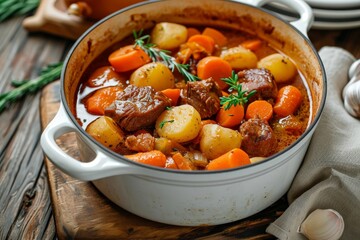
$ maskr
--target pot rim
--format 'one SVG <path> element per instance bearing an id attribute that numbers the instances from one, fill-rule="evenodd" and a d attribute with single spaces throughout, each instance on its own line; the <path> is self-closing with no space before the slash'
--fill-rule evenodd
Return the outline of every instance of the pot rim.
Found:
<path id="1" fill-rule="evenodd" d="M 122 155 L 111 150 L 102 145 L 87 133 L 79 124 L 69 108 L 66 101 L 64 86 L 65 72 L 66 72 L 68 63 L 74 51 L 85 37 L 100 25 L 112 18 L 129 10 L 150 4 L 167 1 L 165 0 L 151 0 L 134 4 L 119 10 L 98 21 L 89 28 L 78 38 L 69 51 L 65 59 L 60 78 L 61 83 L 60 96 L 61 104 L 63 105 L 66 112 L 72 123 L 76 126 L 77 130 L 100 149 L 108 155 L 110 155 L 116 159 L 120 159 L 131 165 L 139 166 L 146 169 L 169 173 L 190 175 L 194 174 L 198 175 L 209 174 L 215 174 L 231 172 L 243 170 L 257 166 L 273 160 L 289 151 L 306 137 L 315 127 L 319 121 L 324 108 L 327 92 L 327 80 L 324 66 L 320 57 L 317 51 L 308 37 L 298 29 L 279 17 L 269 10 L 243 2 L 241 2 L 234 0 L 225 0 L 223 1 L 244 5 L 262 11 L 267 14 L 268 14 L 284 23 L 289 27 L 296 31 L 301 37 L 308 44 L 315 55 L 321 69 L 322 75 L 322 97 L 319 103 L 319 107 L 313 120 L 303 134 L 295 141 L 290 145 L 281 151 L 268 157 L 262 161 L 234 168 L 221 170 L 207 171 L 201 170 L 187 171 L 176 169 L 167 169 L 139 163 L 129 160 Z M 286 158 L 281 161 L 284 162 Z"/>

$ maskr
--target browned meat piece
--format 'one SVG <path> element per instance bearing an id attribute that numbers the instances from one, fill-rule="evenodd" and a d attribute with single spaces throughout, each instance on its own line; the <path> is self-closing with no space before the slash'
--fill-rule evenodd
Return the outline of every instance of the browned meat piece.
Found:
<path id="1" fill-rule="evenodd" d="M 277 140 L 269 124 L 265 121 L 258 118 L 252 118 L 242 124 L 239 129 L 243 139 L 242 138 L 241 148 L 245 151 L 252 157 L 267 157 L 273 153 L 277 146 Z"/>
<path id="2" fill-rule="evenodd" d="M 139 130 L 154 124 L 159 115 L 164 111 L 166 107 L 171 107 L 171 100 L 162 93 L 161 92 L 157 92 L 151 87 L 138 87 L 133 85 L 129 85 L 122 92 L 118 93 L 115 102 L 105 109 L 105 115 L 110 117 L 114 119 L 120 127 L 127 131 L 134 131 Z"/>
<path id="3" fill-rule="evenodd" d="M 243 70 L 239 72 L 238 73 L 239 81 L 242 85 L 242 90 L 250 91 L 255 90 L 257 91 L 256 95 L 254 95 L 258 98 L 264 99 L 271 98 L 276 98 L 278 90 L 277 87 L 276 83 L 272 74 L 271 74 L 269 70 L 262 68 L 260 69 L 255 69 Z"/>
<path id="4" fill-rule="evenodd" d="M 216 83 L 210 78 L 209 79 L 193 82 L 188 82 L 185 88 L 181 89 L 180 96 L 180 104 L 188 104 L 193 106 L 200 114 L 202 119 L 211 117 L 213 115 L 220 109 L 220 101 L 219 99 L 222 95 L 221 91 Z"/>
<path id="5" fill-rule="evenodd" d="M 140 133 L 142 134 L 135 135 L 131 135 L 126 138 L 125 142 L 125 146 L 129 149 L 133 151 L 141 152 L 145 152 L 149 151 L 154 150 L 155 146 L 155 139 L 151 134 L 147 133 Z"/>

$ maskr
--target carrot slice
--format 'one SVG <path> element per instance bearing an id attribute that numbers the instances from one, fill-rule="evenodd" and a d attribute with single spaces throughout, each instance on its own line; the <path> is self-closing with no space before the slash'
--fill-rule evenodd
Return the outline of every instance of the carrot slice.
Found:
<path id="1" fill-rule="evenodd" d="M 125 76 L 120 75 L 119 73 L 115 72 L 113 67 L 111 66 L 105 66 L 97 68 L 94 72 L 93 71 L 86 83 L 87 86 L 92 87 L 96 87 L 103 86 L 106 82 L 113 81 L 126 81 L 126 80 Z"/>
<path id="2" fill-rule="evenodd" d="M 271 118 L 273 113 L 273 109 L 272 105 L 268 102 L 264 100 L 256 100 L 248 105 L 246 112 L 245 118 L 248 119 L 253 118 L 257 116 L 264 120 L 269 121 Z"/>
<path id="3" fill-rule="evenodd" d="M 151 150 L 153 151 L 144 152 L 140 152 L 135 154 L 129 155 L 123 155 L 130 160 L 140 163 L 164 168 L 166 163 L 166 156 L 161 151 L 155 150 Z"/>
<path id="4" fill-rule="evenodd" d="M 248 154 L 244 151 L 238 148 L 236 148 L 228 152 L 213 160 L 206 166 L 206 170 L 220 170 L 238 167 L 249 164 L 251 163 Z"/>
<path id="5" fill-rule="evenodd" d="M 181 153 L 177 152 L 172 157 L 178 168 L 178 169 L 187 170 L 195 170 L 196 168 L 192 162 L 188 159 L 184 157 Z"/>
<path id="6" fill-rule="evenodd" d="M 220 109 L 217 114 L 216 119 L 216 120 L 220 126 L 227 127 L 229 128 L 234 127 L 240 124 L 244 117 L 244 107 L 241 105 L 235 105 L 237 106 L 232 106 L 227 110 L 224 109 L 224 107 L 220 108 Z"/>
<path id="7" fill-rule="evenodd" d="M 165 168 L 175 169 L 179 169 L 178 168 L 173 158 L 171 157 L 167 157 L 166 161 Z"/>
<path id="8" fill-rule="evenodd" d="M 279 90 L 275 104 L 273 110 L 277 115 L 281 117 L 285 117 L 289 115 L 294 113 L 300 105 L 302 100 L 302 95 L 299 89 L 294 86 L 290 85 L 286 85 L 288 86 L 283 87 Z"/>
<path id="9" fill-rule="evenodd" d="M 163 92 L 167 97 L 171 99 L 172 103 L 172 106 L 176 106 L 177 104 L 178 99 L 180 95 L 180 89 L 164 89 L 166 90 L 162 90 L 162 94 Z"/>
<path id="10" fill-rule="evenodd" d="M 197 65 L 197 74 L 199 78 L 204 79 L 208 79 L 206 78 L 212 77 L 215 82 L 219 85 L 220 89 L 224 89 L 228 87 L 228 85 L 223 81 L 220 79 L 230 77 L 232 73 L 232 69 L 230 64 L 226 61 L 220 58 L 220 57 L 213 56 L 209 56 L 200 60 Z"/>
<path id="11" fill-rule="evenodd" d="M 187 36 L 188 40 L 191 36 L 202 34 L 201 33 L 198 29 L 194 28 L 187 28 Z"/>
<path id="12" fill-rule="evenodd" d="M 212 53 L 214 49 L 215 43 L 214 39 L 208 36 L 199 34 L 198 34 L 191 36 L 188 40 L 188 42 L 194 42 L 198 44 L 203 47 L 206 52 L 210 54 Z"/>
<path id="13" fill-rule="evenodd" d="M 141 48 L 137 47 L 134 48 L 134 45 L 127 45 L 113 52 L 109 55 L 108 59 L 111 65 L 114 67 L 115 71 L 120 72 L 125 72 L 127 71 L 136 69 L 142 66 L 151 61 L 150 57 L 144 52 Z"/>
<path id="14" fill-rule="evenodd" d="M 107 87 L 96 90 L 94 94 L 93 94 L 85 100 L 85 106 L 87 110 L 90 114 L 99 115 L 104 115 L 105 111 L 105 108 L 109 106 L 112 102 L 113 103 L 116 98 L 117 91 L 118 92 L 123 90 L 123 88 L 118 86 L 113 86 L 111 87 Z"/>
<path id="15" fill-rule="evenodd" d="M 208 27 L 206 28 L 205 28 L 202 34 L 206 36 L 208 36 L 214 39 L 215 43 L 216 44 L 221 47 L 227 44 L 227 38 L 219 31 L 213 28 Z"/>
<path id="16" fill-rule="evenodd" d="M 247 40 L 241 43 L 240 45 L 252 51 L 256 51 L 257 50 L 261 47 L 262 43 L 263 42 L 259 39 L 250 39 L 252 40 Z"/>

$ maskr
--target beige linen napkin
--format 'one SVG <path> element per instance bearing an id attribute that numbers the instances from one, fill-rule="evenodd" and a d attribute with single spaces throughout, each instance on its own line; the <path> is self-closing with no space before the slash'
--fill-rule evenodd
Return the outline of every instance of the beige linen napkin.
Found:
<path id="1" fill-rule="evenodd" d="M 360 239 L 360 120 L 353 117 L 347 113 L 343 106 L 342 91 L 348 80 L 348 71 L 350 66 L 355 60 L 353 56 L 345 50 L 334 47 L 325 47 L 320 50 L 319 54 L 324 64 L 328 83 L 328 92 L 324 111 L 313 137 L 303 163 L 293 182 L 288 194 L 289 206 L 287 210 L 273 223 L 269 225 L 266 231 L 282 240 L 287 239 L 291 240 L 306 239 L 303 235 L 297 232 L 299 226 L 308 215 L 316 209 L 333 209 L 339 212 L 343 216 L 345 224 L 345 229 L 341 239 Z"/>

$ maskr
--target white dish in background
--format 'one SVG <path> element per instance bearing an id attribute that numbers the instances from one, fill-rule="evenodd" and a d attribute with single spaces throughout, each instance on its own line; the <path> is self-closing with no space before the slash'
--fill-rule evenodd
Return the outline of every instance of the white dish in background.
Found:
<path id="1" fill-rule="evenodd" d="M 340 22 L 332 22 L 314 21 L 314 22 L 312 26 L 313 29 L 333 30 L 337 30 L 346 29 L 356 28 L 360 27 L 360 20 L 354 20 L 356 21 Z"/>
<path id="2" fill-rule="evenodd" d="M 338 19 L 339 19 L 360 18 L 360 8 L 358 9 L 351 9 L 347 10 L 341 9 L 337 10 L 323 9 L 319 9 L 313 8 L 314 16 L 317 17 L 321 18 Z"/>
<path id="3" fill-rule="evenodd" d="M 314 20 L 314 21 L 311 27 L 312 29 L 327 30 L 338 30 L 355 28 L 360 27 L 360 19 L 356 19 L 358 20 L 348 21 L 336 21 L 338 22 L 332 21 L 326 21 Z M 274 12 L 276 15 L 283 19 L 287 21 L 294 21 L 296 18 L 286 15 L 275 12 Z"/>
<path id="4" fill-rule="evenodd" d="M 360 1 L 358 0 L 305 0 L 311 7 L 315 7 L 329 9 L 329 8 L 334 9 L 349 8 L 360 7 Z"/>
<path id="5" fill-rule="evenodd" d="M 324 9 L 312 8 L 315 18 L 330 19 L 334 19 L 338 20 L 343 19 L 349 19 L 360 18 L 360 8 L 354 9 Z M 295 12 L 294 10 L 282 4 L 278 3 L 271 3 L 268 5 L 272 8 L 270 9 L 274 11 L 280 10 L 280 12 L 285 14 L 288 15 L 292 13 L 294 14 Z"/>

